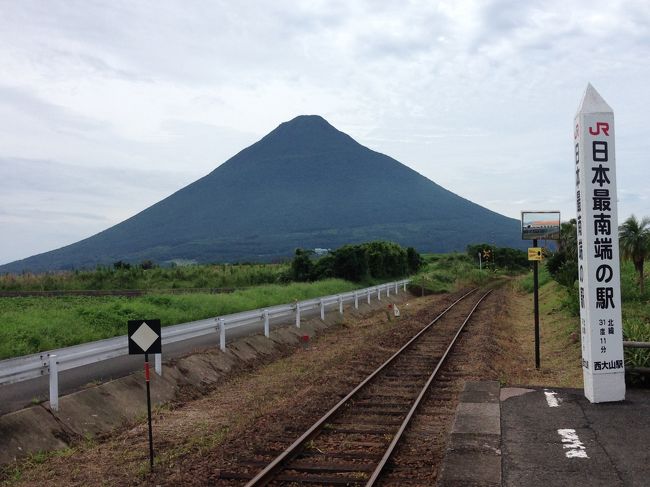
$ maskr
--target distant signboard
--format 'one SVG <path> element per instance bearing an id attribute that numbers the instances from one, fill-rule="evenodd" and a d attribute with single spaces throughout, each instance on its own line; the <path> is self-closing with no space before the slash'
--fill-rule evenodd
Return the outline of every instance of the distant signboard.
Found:
<path id="1" fill-rule="evenodd" d="M 556 211 L 540 212 L 542 211 L 532 212 L 522 211 L 521 215 L 522 227 L 522 239 L 527 240 L 543 239 L 544 240 L 558 240 L 560 233 L 560 212 Z"/>
<path id="2" fill-rule="evenodd" d="M 531 261 L 539 261 L 543 260 L 543 252 L 541 247 L 533 247 L 528 249 L 528 260 Z"/>

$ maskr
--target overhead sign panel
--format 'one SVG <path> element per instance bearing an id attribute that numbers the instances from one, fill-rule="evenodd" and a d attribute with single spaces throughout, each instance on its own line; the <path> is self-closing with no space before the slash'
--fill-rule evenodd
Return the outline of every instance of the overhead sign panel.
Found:
<path id="1" fill-rule="evenodd" d="M 543 239 L 548 240 L 558 240 L 560 233 L 560 211 L 521 211 L 522 231 L 522 239 L 527 240 Z"/>
<path id="2" fill-rule="evenodd" d="M 159 319 L 153 320 L 132 320 L 128 321 L 128 336 L 129 354 L 157 354 L 161 353 L 161 324 Z"/>
<path id="3" fill-rule="evenodd" d="M 575 184 L 579 293 L 583 372 L 585 396 L 592 402 L 620 401 L 625 399 L 624 361 L 622 335 L 616 176 L 615 156 L 614 121 L 613 111 L 592 86 L 588 85 L 574 122 Z"/>

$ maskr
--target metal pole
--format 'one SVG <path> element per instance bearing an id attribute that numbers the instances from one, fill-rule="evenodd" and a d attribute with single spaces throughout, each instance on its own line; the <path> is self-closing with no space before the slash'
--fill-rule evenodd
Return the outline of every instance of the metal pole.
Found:
<path id="1" fill-rule="evenodd" d="M 220 347 L 221 351 L 225 352 L 226 350 L 226 338 L 225 321 L 223 318 L 219 318 L 220 341 Z"/>
<path id="2" fill-rule="evenodd" d="M 300 307 L 300 303 L 298 301 L 296 304 L 296 327 L 299 328 L 300 328 L 301 313 Z"/>
<path id="3" fill-rule="evenodd" d="M 367 304 L 370 305 L 371 301 L 371 293 L 369 289 L 367 291 L 366 289 L 367 299 Z"/>
<path id="4" fill-rule="evenodd" d="M 343 314 L 343 301 L 341 296 L 339 296 L 338 299 L 339 309 L 339 313 L 342 314 Z"/>
<path id="5" fill-rule="evenodd" d="M 320 303 L 320 310 L 321 320 L 323 320 L 324 322 L 325 316 L 325 309 L 324 302 L 321 298 Z"/>
<path id="6" fill-rule="evenodd" d="M 147 401 L 148 421 L 149 445 L 150 467 L 151 472 L 153 472 L 154 462 L 153 438 L 152 431 L 151 407 L 150 386 L 150 375 L 149 366 L 148 355 L 149 354 L 145 353 L 145 361 L 144 368 L 145 372 L 146 390 Z"/>
<path id="7" fill-rule="evenodd" d="M 377 288 L 378 296 L 378 301 L 381 301 L 381 287 L 379 287 Z"/>
<path id="8" fill-rule="evenodd" d="M 264 310 L 263 312 L 264 324 L 264 331 L 265 337 L 269 338 L 270 333 L 269 320 L 269 314 L 268 310 Z"/>
<path id="9" fill-rule="evenodd" d="M 355 291 L 354 296 L 354 303 L 355 309 L 358 309 L 359 305 L 358 300 L 358 293 L 359 292 Z"/>
<path id="10" fill-rule="evenodd" d="M 162 376 L 162 354 L 155 354 L 155 372 L 160 376 Z"/>
<path id="11" fill-rule="evenodd" d="M 58 396 L 58 370 L 57 355 L 50 355 L 49 360 L 49 383 L 50 405 L 50 409 L 53 411 L 58 411 L 59 407 Z"/>
<path id="12" fill-rule="evenodd" d="M 536 369 L 540 369 L 540 347 L 539 324 L 539 307 L 538 284 L 538 262 L 536 259 L 533 264 L 534 268 L 534 314 L 535 336 L 535 363 Z M 533 246 L 537 248 L 537 239 L 533 239 Z"/>

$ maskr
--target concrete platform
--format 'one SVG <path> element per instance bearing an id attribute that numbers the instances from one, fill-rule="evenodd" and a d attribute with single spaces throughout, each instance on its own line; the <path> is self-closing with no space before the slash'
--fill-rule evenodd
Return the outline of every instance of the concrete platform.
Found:
<path id="1" fill-rule="evenodd" d="M 578 486 L 650 486 L 650 390 L 632 389 L 627 391 L 625 402 L 592 404 L 584 397 L 582 389 L 504 388 L 499 391 L 498 382 L 468 382 L 461 396 L 438 484 L 445 487 L 464 486 L 525 486 L 529 487 Z"/>
<path id="2" fill-rule="evenodd" d="M 650 486 L 650 390 L 628 389 L 625 402 L 592 404 L 584 397 L 582 390 L 568 389 L 511 389 L 503 388 L 501 392 L 502 468 L 503 485 L 510 486 L 642 486 Z"/>

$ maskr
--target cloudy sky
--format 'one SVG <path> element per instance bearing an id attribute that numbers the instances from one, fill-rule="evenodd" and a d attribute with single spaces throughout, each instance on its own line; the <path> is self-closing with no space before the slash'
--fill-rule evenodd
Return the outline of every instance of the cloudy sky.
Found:
<path id="1" fill-rule="evenodd" d="M 391 156 L 461 196 L 515 219 L 521 210 L 560 210 L 565 220 L 575 215 L 573 196 L 572 121 L 584 89 L 590 81 L 615 110 L 620 215 L 650 215 L 649 174 L 650 1 L 379 1 L 178 1 L 0 0 L 0 264 L 69 244 L 116 224 L 204 175 L 284 121 L 301 114 L 319 114 L 364 145 Z"/>

